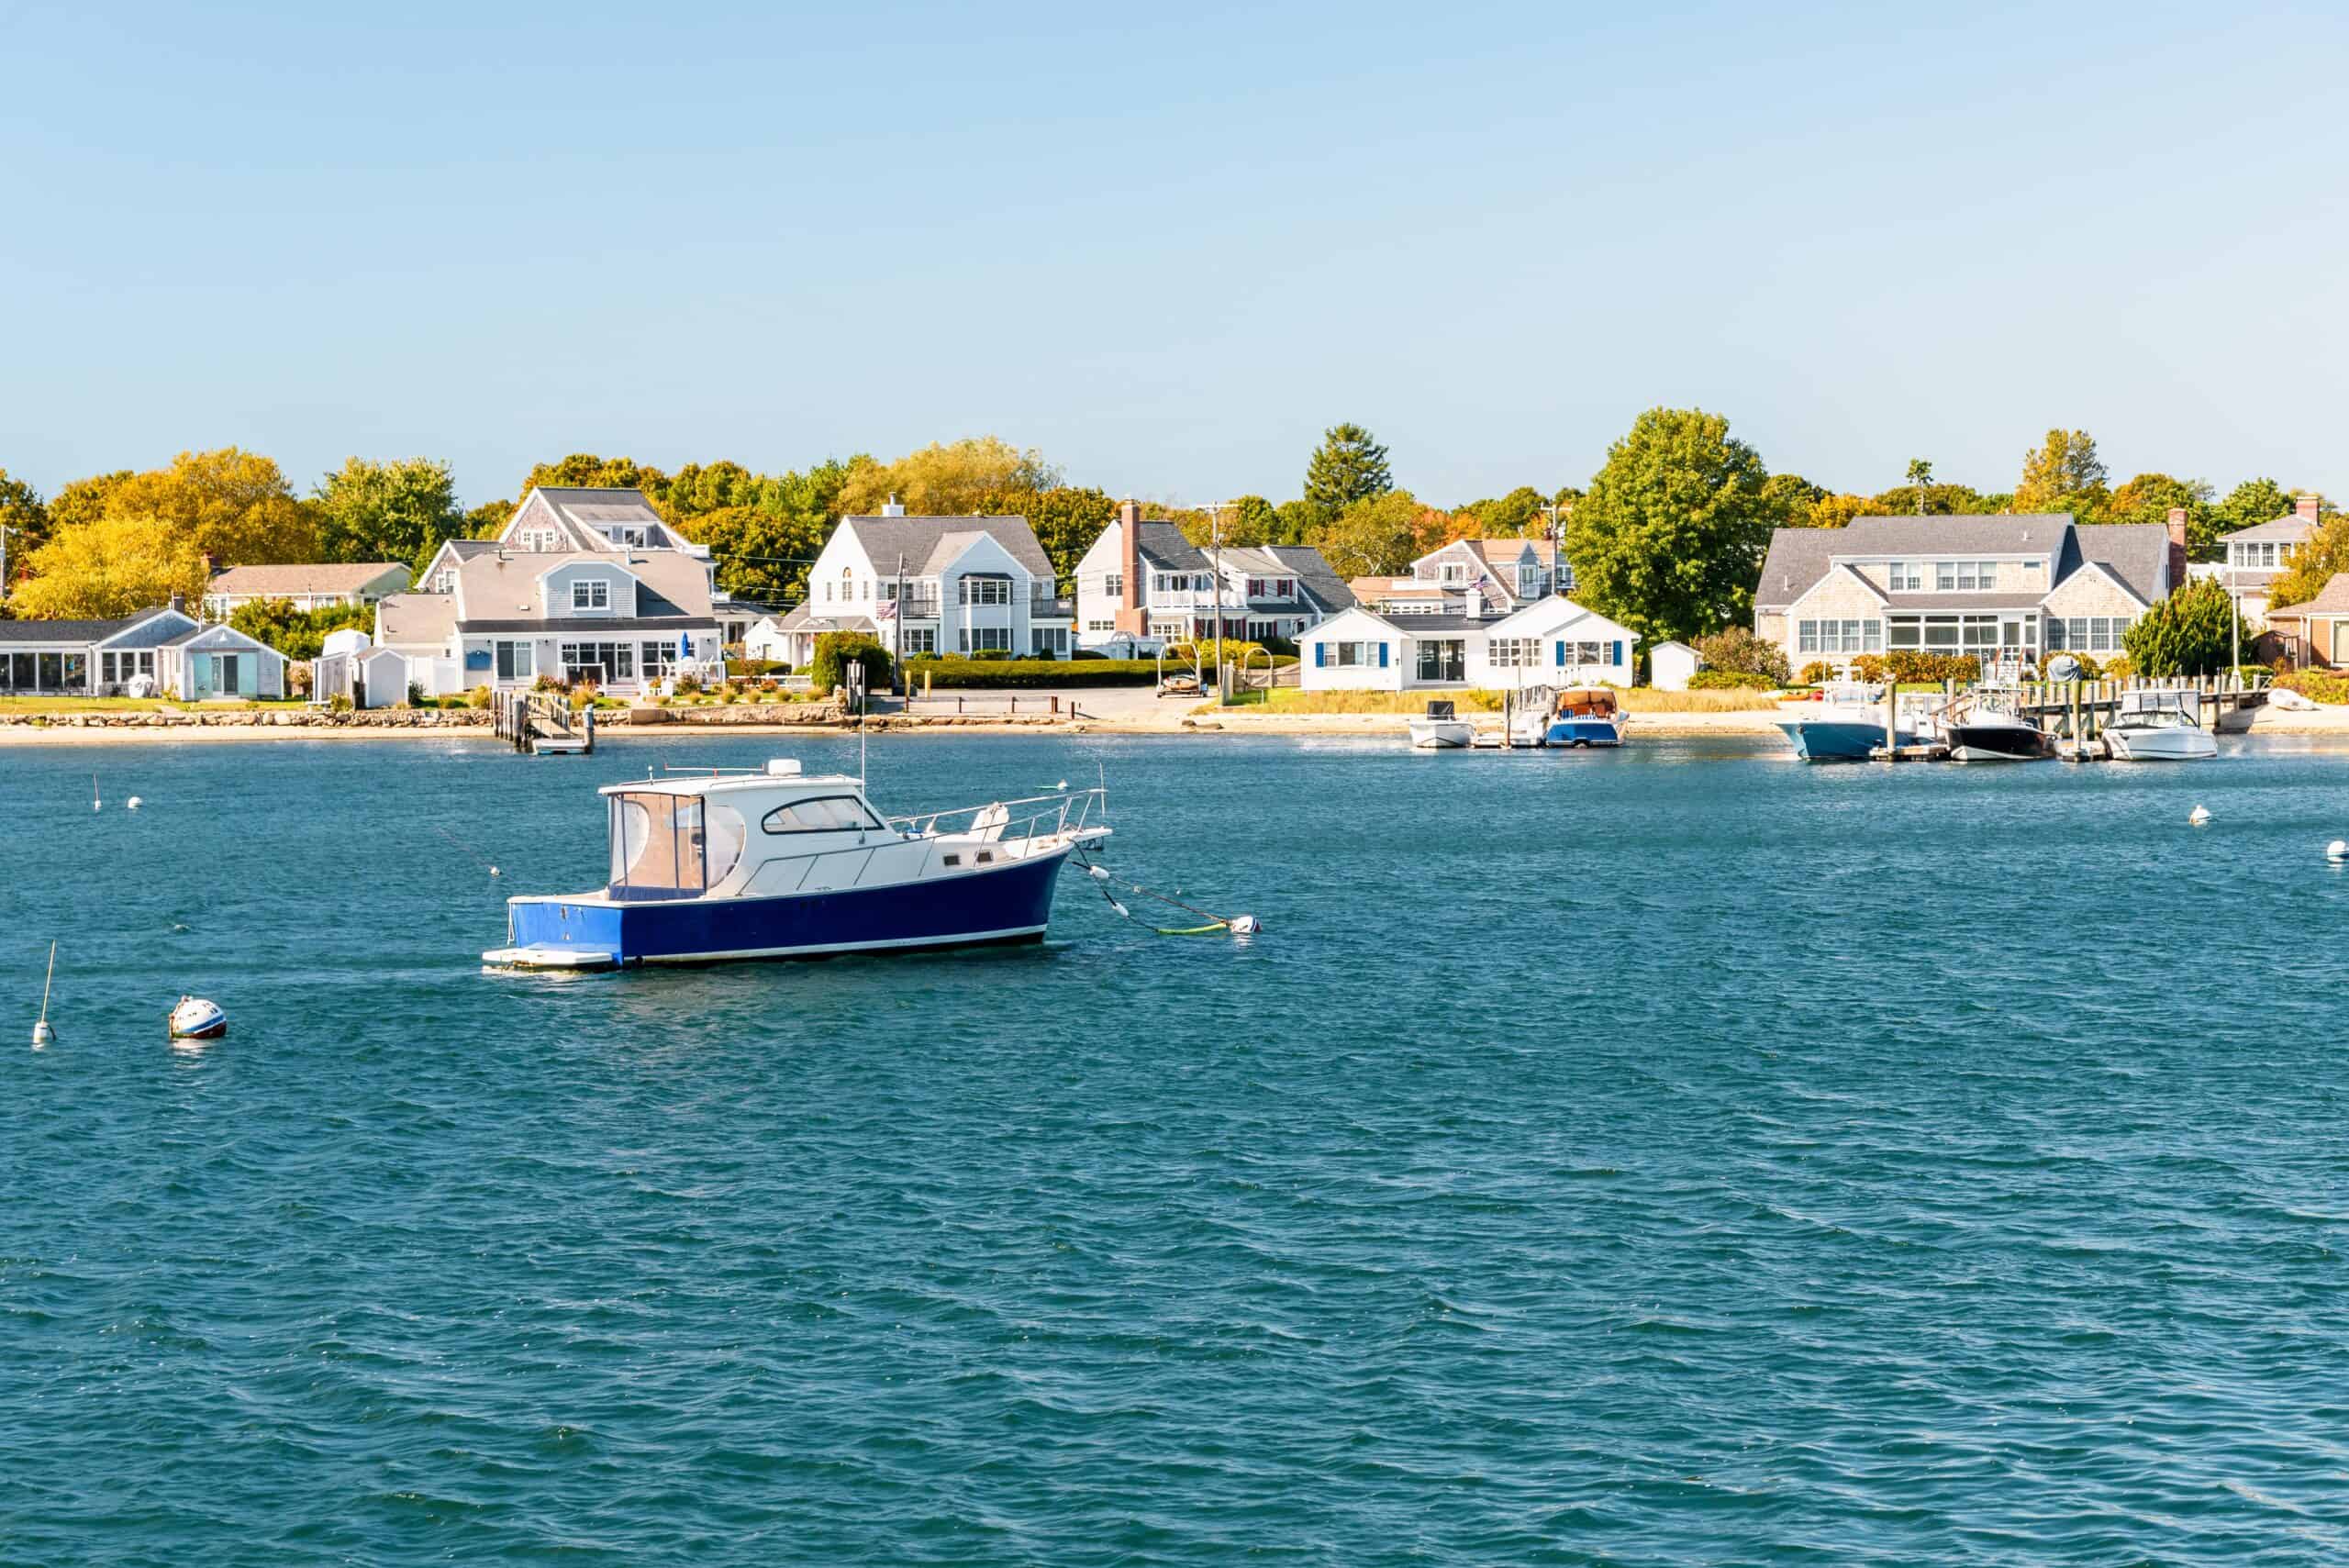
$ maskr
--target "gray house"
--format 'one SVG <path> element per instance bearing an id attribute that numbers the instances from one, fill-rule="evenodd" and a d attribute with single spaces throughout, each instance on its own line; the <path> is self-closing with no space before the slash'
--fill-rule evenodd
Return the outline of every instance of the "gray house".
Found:
<path id="1" fill-rule="evenodd" d="M 190 700 L 283 697 L 285 686 L 285 657 L 250 636 L 225 626 L 203 627 L 175 598 L 174 605 L 106 620 L 0 620 L 0 694 L 91 696 L 120 695 L 144 676 L 155 694 Z"/>

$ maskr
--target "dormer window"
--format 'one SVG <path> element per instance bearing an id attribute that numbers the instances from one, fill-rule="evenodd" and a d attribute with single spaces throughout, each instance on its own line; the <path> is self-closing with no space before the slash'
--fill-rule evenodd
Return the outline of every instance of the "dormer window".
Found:
<path id="1" fill-rule="evenodd" d="M 1443 584 L 1453 585 L 1465 583 L 1466 570 L 1464 564 L 1456 562 L 1446 562 L 1442 564 L 1440 580 Z"/>
<path id="2" fill-rule="evenodd" d="M 640 525 L 615 526 L 609 531 L 609 536 L 613 542 L 628 547 L 643 548 L 647 543 L 646 528 Z"/>
<path id="3" fill-rule="evenodd" d="M 444 595 L 453 593 L 456 574 L 452 569 L 443 569 L 434 577 L 433 592 Z"/>
<path id="4" fill-rule="evenodd" d="M 610 607 L 610 584 L 608 580 L 600 577 L 576 580 L 572 584 L 572 606 L 574 613 L 606 611 Z"/>
<path id="5" fill-rule="evenodd" d="M 1889 563 L 1887 570 L 1887 587 L 1890 592 L 1921 592 L 1924 586 L 1923 571 L 1921 562 L 1895 561 Z"/>

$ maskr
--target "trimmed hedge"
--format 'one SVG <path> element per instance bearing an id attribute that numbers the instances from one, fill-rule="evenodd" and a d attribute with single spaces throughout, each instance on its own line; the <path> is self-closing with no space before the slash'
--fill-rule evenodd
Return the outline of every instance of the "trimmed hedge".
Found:
<path id="1" fill-rule="evenodd" d="M 1050 660 L 992 661 L 946 660 L 923 657 L 911 660 L 904 667 L 908 691 L 918 695 L 926 682 L 935 689 L 1035 689 L 1085 685 L 1152 685 L 1159 679 L 1156 661 L 1093 659 L 1080 662 Z M 1167 673 L 1176 673 L 1171 662 Z"/>
<path id="2" fill-rule="evenodd" d="M 1772 676 L 1754 672 L 1710 669 L 1701 669 L 1688 678 L 1688 690 L 1741 689 L 1771 690 L 1779 688 L 1782 683 Z"/>

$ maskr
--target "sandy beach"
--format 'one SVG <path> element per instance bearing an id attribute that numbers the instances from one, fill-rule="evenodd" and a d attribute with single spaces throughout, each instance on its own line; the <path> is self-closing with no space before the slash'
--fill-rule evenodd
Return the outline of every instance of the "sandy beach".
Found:
<path id="1" fill-rule="evenodd" d="M 946 711 L 935 699 L 918 713 L 875 716 L 874 733 L 1178 735 L 1344 739 L 1400 737 L 1407 731 L 1408 716 L 1397 714 L 1302 714 L 1240 708 L 1218 710 L 1205 704 L 1160 699 L 1145 688 L 1099 688 L 1060 694 L 1077 717 L 1005 712 L 998 695 L 974 696 L 963 712 Z M 0 722 L 0 747 L 317 741 L 395 743 L 494 738 L 489 724 L 370 725 L 220 723 L 155 725 Z M 1781 719 L 1802 715 L 1807 705 L 1787 704 L 1774 711 L 1632 714 L 1628 724 L 1633 739 L 1776 738 Z M 598 744 L 687 743 L 699 739 L 839 735 L 840 723 L 631 723 L 600 725 Z M 2291 712 L 2272 707 L 2256 710 L 2243 733 L 2253 738 L 2312 739 L 2349 737 L 2349 707 Z"/>

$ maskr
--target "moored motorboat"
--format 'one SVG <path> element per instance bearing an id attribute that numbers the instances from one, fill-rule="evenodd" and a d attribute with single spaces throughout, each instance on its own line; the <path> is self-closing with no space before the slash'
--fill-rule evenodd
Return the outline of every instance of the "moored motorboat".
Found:
<path id="1" fill-rule="evenodd" d="M 2190 693 L 2139 692 L 2124 694 L 2119 711 L 2103 733 L 2109 754 L 2114 761 L 2135 762 L 2208 760 L 2218 754 L 2215 739 L 2202 729 L 2196 716 L 2184 706 L 2190 699 L 2199 706 L 2199 697 Z"/>
<path id="2" fill-rule="evenodd" d="M 1830 712 L 1812 717 L 1780 722 L 1778 727 L 1793 745 L 1798 759 L 1808 762 L 1867 761 L 1886 743 L 1886 728 L 1880 717 Z M 1895 726 L 1894 744 L 1904 747 L 1917 744 L 1916 731 Z"/>
<path id="3" fill-rule="evenodd" d="M 1791 743 L 1798 760 L 1809 762 L 1867 761 L 1887 742 L 1885 715 L 1876 699 L 1878 690 L 1856 683 L 1829 685 L 1816 706 L 1809 707 L 1799 718 L 1780 721 L 1778 727 Z M 1906 717 L 1895 717 L 1892 743 L 1906 747 L 1917 743 L 1917 730 Z"/>
<path id="4" fill-rule="evenodd" d="M 1623 720 L 1615 693 L 1608 687 L 1573 687 L 1559 693 L 1543 731 L 1543 744 L 1553 747 L 1619 747 L 1623 741 Z"/>
<path id="5" fill-rule="evenodd" d="M 173 1040 L 209 1040 L 220 1038 L 227 1032 L 228 1019 L 224 1010 L 210 1000 L 184 995 L 167 1016 L 169 1037 Z"/>
<path id="6" fill-rule="evenodd" d="M 2053 754 L 2053 740 L 2042 728 L 2015 715 L 1985 713 L 1950 722 L 1943 730 L 1952 762 L 2014 762 L 2042 759 Z"/>
<path id="7" fill-rule="evenodd" d="M 1427 702 L 1425 714 L 1408 719 L 1410 744 L 1415 750 L 1468 749 L 1474 743 L 1475 730 L 1468 721 L 1456 717 L 1453 701 L 1431 698 Z"/>
<path id="8" fill-rule="evenodd" d="M 1108 838 L 1105 791 L 1085 789 L 886 820 L 874 811 L 857 777 L 802 774 L 796 762 L 776 761 L 763 770 L 704 770 L 606 786 L 610 872 L 607 885 L 587 894 L 510 897 L 507 945 L 482 955 L 492 968 L 573 970 L 1041 941 L 1062 866 L 1075 849 Z"/>

